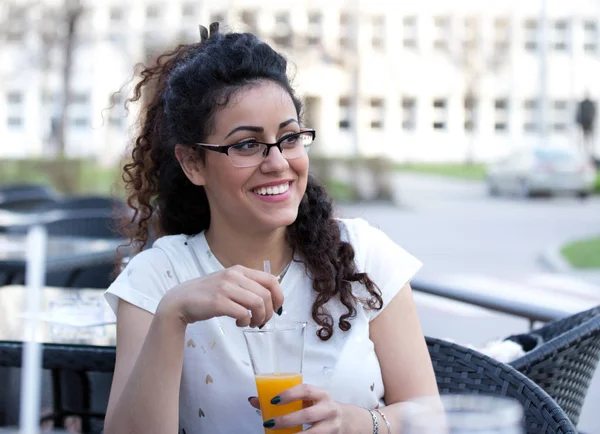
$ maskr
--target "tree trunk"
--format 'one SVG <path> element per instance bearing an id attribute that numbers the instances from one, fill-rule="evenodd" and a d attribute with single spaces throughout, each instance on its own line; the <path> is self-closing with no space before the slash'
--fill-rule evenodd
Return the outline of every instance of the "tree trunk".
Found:
<path id="1" fill-rule="evenodd" d="M 71 100 L 71 90 L 70 86 L 72 81 L 73 55 L 77 34 L 77 24 L 82 14 L 83 10 L 79 0 L 66 0 L 65 11 L 66 9 L 66 29 L 63 49 L 64 59 L 62 74 L 62 95 L 56 135 L 57 154 L 62 157 L 65 153 L 67 138 L 68 124 L 68 110 Z"/>
<path id="2" fill-rule="evenodd" d="M 471 123 L 471 129 L 466 133 L 469 135 L 465 153 L 465 165 L 469 166 L 474 163 L 475 139 L 475 131 L 476 127 L 474 119 L 475 117 L 475 104 L 476 104 L 474 91 L 470 86 L 467 90 L 465 97 L 465 109 L 469 115 L 469 120 Z"/>

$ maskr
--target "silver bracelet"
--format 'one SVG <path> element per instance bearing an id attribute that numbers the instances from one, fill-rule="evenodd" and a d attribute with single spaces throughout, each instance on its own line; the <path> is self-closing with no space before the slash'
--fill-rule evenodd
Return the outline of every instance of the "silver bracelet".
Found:
<path id="1" fill-rule="evenodd" d="M 380 409 L 375 409 L 375 410 L 382 418 L 387 428 L 388 432 L 388 434 L 392 434 L 392 429 L 391 425 L 388 420 L 384 413 L 379 410 Z"/>
<path id="2" fill-rule="evenodd" d="M 378 429 L 378 418 L 376 413 L 372 410 L 367 408 L 366 410 L 369 411 L 373 421 L 373 434 L 379 434 Z"/>

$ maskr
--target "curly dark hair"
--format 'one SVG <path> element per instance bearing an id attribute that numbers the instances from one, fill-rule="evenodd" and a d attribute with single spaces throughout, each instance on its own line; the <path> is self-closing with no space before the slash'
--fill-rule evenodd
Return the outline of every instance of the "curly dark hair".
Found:
<path id="1" fill-rule="evenodd" d="M 202 27 L 202 42 L 181 45 L 159 56 L 154 64 L 142 69 L 132 97 L 127 102 L 141 101 L 139 132 L 132 145 L 131 161 L 124 165 L 123 180 L 126 186 L 128 204 L 134 211 L 131 218 L 124 222 L 123 229 L 137 253 L 154 237 L 173 234 L 196 234 L 209 228 L 210 222 L 209 204 L 203 187 L 194 185 L 185 175 L 175 156 L 175 145 L 202 142 L 212 130 L 215 113 L 227 106 L 232 96 L 245 87 L 264 81 L 271 81 L 281 86 L 291 96 L 300 119 L 302 104 L 295 95 L 287 75 L 287 60 L 251 33 L 219 33 L 217 22 L 210 25 L 210 34 Z M 324 304 L 337 296 L 348 311 L 339 317 L 339 328 L 344 332 L 351 328 L 350 320 L 356 315 L 356 303 L 361 302 L 369 309 L 381 310 L 383 302 L 380 291 L 367 274 L 358 272 L 354 260 L 354 249 L 350 244 L 341 240 L 339 224 L 334 218 L 331 200 L 326 191 L 310 174 L 306 190 L 301 203 L 296 221 L 288 227 L 287 242 L 299 255 L 313 281 L 313 288 L 317 295 L 312 310 L 312 318 L 320 326 L 316 334 L 325 342 L 334 334 L 334 321 Z M 359 282 L 369 291 L 366 299 L 358 299 L 352 292 L 351 282 Z M 204 150 L 196 149 L 197 157 L 204 161 Z"/>

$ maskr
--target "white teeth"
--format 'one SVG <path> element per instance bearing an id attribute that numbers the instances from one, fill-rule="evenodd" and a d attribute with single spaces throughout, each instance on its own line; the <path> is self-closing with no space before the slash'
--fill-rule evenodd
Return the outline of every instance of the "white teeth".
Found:
<path id="1" fill-rule="evenodd" d="M 276 195 L 285 193 L 289 188 L 289 183 L 285 183 L 278 186 L 272 186 L 259 188 L 254 190 L 255 193 L 261 195 Z"/>

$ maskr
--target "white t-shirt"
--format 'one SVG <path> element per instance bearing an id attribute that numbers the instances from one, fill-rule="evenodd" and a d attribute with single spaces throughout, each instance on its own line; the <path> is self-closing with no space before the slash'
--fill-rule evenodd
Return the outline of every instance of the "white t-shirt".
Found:
<path id="1" fill-rule="evenodd" d="M 242 331 L 230 317 L 220 317 L 187 326 L 179 402 L 180 408 L 180 433 L 229 434 L 233 433 L 264 434 L 261 415 L 248 403 L 247 398 L 257 395 L 253 374 Z M 303 369 L 303 381 L 325 389 L 335 401 L 370 408 L 383 406 L 384 387 L 379 363 L 369 336 L 369 324 L 381 311 L 366 310 L 358 303 L 356 317 L 351 320 L 351 329 L 344 333 L 337 326 L 340 315 L 347 311 L 338 299 L 330 300 L 326 305 L 335 322 L 333 336 L 327 341 L 321 341 L 316 334 L 317 326 L 310 313 L 315 296 L 311 280 L 302 264 L 294 261 L 280 283 L 285 297 L 283 319 L 307 322 L 307 328 Z M 224 269 L 209 249 L 205 236 L 201 233 L 195 236 L 177 235 L 161 237 L 151 248 L 136 255 L 106 292 L 107 303 L 116 311 L 119 298 L 148 311 L 154 313 L 160 300 L 168 290 L 179 283 Z M 359 272 L 366 272 L 381 290 L 385 307 L 423 264 L 393 242 L 382 232 L 360 219 L 340 221 L 342 239 L 351 243 L 355 251 L 355 260 Z M 365 298 L 368 291 L 361 285 L 353 282 L 353 291 L 358 297 Z"/>

